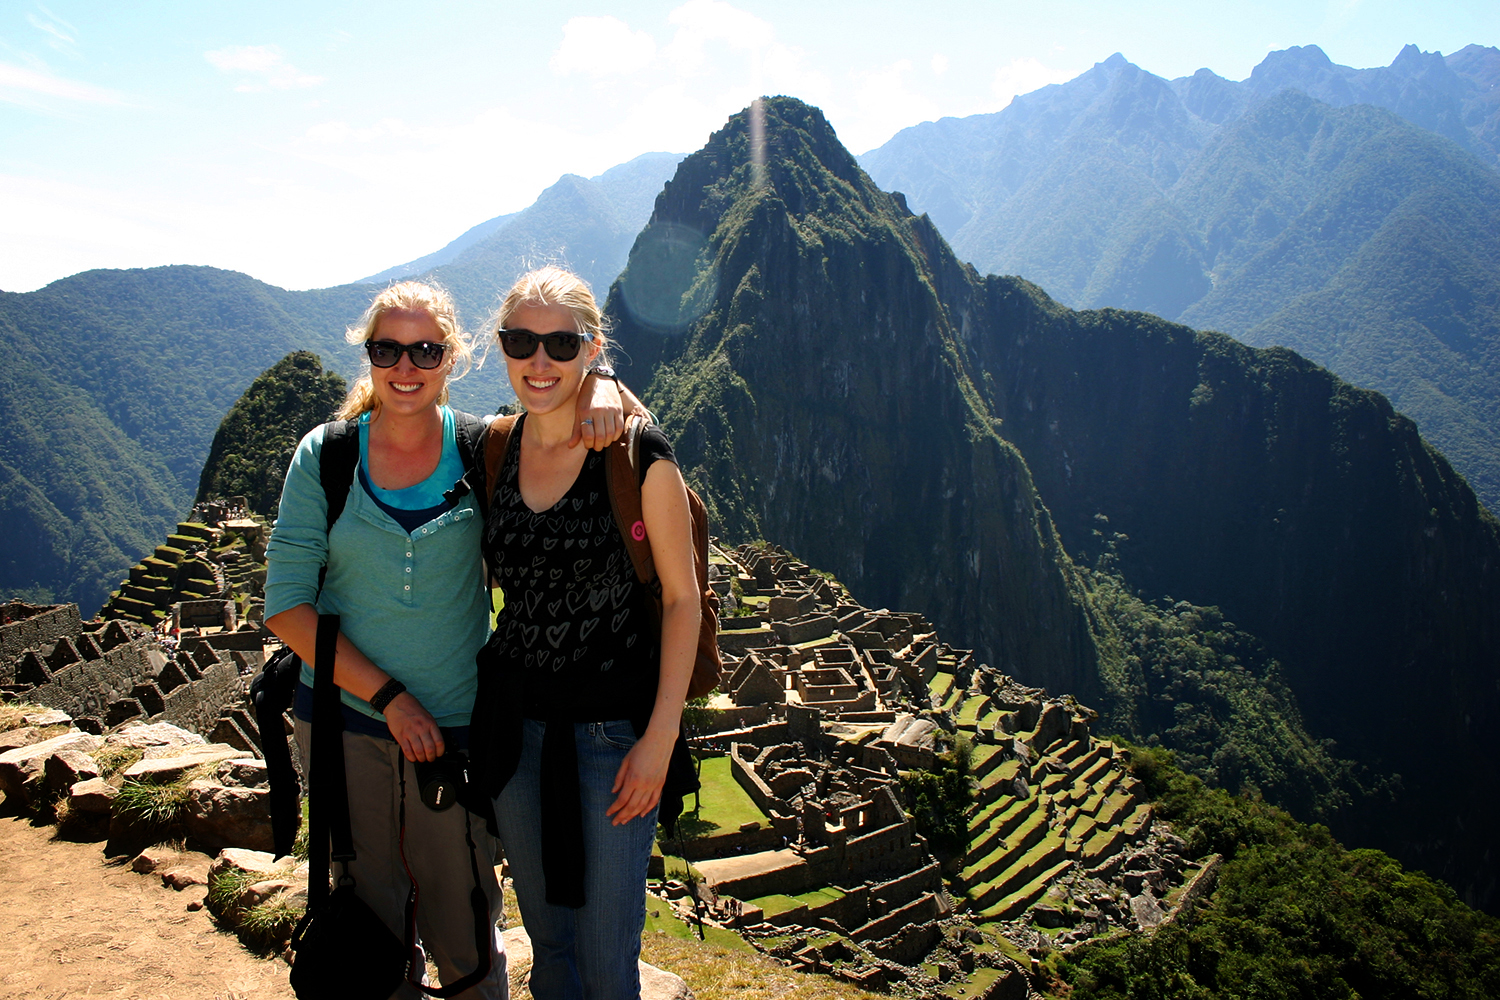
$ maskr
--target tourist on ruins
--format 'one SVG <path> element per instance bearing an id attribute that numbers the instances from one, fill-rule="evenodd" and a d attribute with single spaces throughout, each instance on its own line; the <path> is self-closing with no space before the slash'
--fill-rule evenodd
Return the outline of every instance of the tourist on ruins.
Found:
<path id="1" fill-rule="evenodd" d="M 676 743 L 699 632 L 700 597 L 696 587 L 686 489 L 665 436 L 648 426 L 638 436 L 642 522 L 659 577 L 662 614 L 658 633 L 650 589 L 639 583 L 612 514 L 605 455 L 569 448 L 580 384 L 607 346 L 602 316 L 585 282 L 551 266 L 522 276 L 501 304 L 497 333 L 512 386 L 526 411 L 511 428 L 508 450 L 495 482 L 484 537 L 484 557 L 505 598 L 493 635 L 483 650 L 471 738 L 476 781 L 494 795 L 497 824 L 534 956 L 529 989 L 538 1000 L 621 999 L 639 996 L 638 958 L 645 913 L 645 881 L 662 790 Z"/>
<path id="2" fill-rule="evenodd" d="M 475 655 L 487 639 L 490 602 L 478 546 L 482 527 L 473 493 L 453 489 L 466 470 L 457 442 L 456 422 L 475 422 L 445 405 L 451 376 L 471 363 L 472 349 L 446 292 L 408 281 L 381 291 L 348 338 L 363 345 L 370 368 L 354 385 L 337 417 L 357 420 L 357 464 L 342 513 L 329 529 L 320 464 L 333 423 L 322 425 L 302 438 L 287 472 L 278 517 L 267 549 L 266 624 L 307 663 L 313 662 L 319 612 L 342 616 L 333 676 L 341 692 L 349 803 L 356 860 L 349 867 L 359 894 L 401 940 L 405 938 L 405 905 L 413 878 L 420 890 L 417 924 L 422 946 L 448 984 L 478 969 L 469 835 L 478 849 L 481 886 L 490 903 L 489 927 L 501 913 L 501 893 L 494 876 L 495 848 L 484 821 L 464 808 L 430 809 L 416 793 L 412 765 L 465 749 L 476 690 Z M 312 670 L 304 665 L 294 705 L 297 739 L 306 764 L 312 714 Z M 594 378 L 603 402 L 586 412 L 597 427 L 619 430 L 623 423 L 616 383 Z M 489 974 L 461 997 L 501 998 L 507 994 L 505 963 L 497 934 Z M 404 832 L 400 820 L 403 773 L 413 794 L 406 796 Z M 396 996 L 421 996 L 404 983 Z"/>

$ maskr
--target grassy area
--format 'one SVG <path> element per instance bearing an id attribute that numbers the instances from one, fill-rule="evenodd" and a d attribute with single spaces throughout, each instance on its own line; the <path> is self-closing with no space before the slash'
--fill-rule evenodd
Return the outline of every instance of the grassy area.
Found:
<path id="1" fill-rule="evenodd" d="M 700 804 L 699 812 L 686 812 L 679 823 L 688 836 L 703 836 L 737 831 L 743 823 L 756 822 L 769 825 L 769 819 L 755 804 L 734 779 L 731 773 L 729 760 L 727 756 L 703 759 L 700 775 L 702 787 L 698 797 Z"/>
<path id="2" fill-rule="evenodd" d="M 767 918 L 787 912 L 803 905 L 804 901 L 798 898 L 782 894 L 773 894 L 753 899 L 749 902 L 761 908 Z"/>
<path id="3" fill-rule="evenodd" d="M 929 691 L 936 702 L 940 703 L 946 700 L 947 696 L 952 688 L 955 679 L 953 674 L 940 672 L 934 674 L 928 685 Z"/>
<path id="4" fill-rule="evenodd" d="M 22 717 L 27 714 L 47 711 L 46 707 L 29 703 L 0 704 L 0 733 L 23 727 Z M 66 732 L 66 727 L 62 730 Z"/>
<path id="5" fill-rule="evenodd" d="M 889 1000 L 881 994 L 873 994 L 827 977 L 798 973 L 765 956 L 732 950 L 709 941 L 683 940 L 667 934 L 656 934 L 644 938 L 642 958 L 651 964 L 681 976 L 698 1000 Z"/>
<path id="6" fill-rule="evenodd" d="M 986 967 L 979 967 L 965 977 L 963 981 L 955 981 L 947 985 L 943 991 L 944 995 L 956 998 L 968 998 L 982 995 L 1003 974 L 1002 970 Z"/>
<path id="7" fill-rule="evenodd" d="M 845 893 L 838 888 L 830 886 L 796 895 L 794 899 L 813 908 L 844 898 Z"/>
<path id="8" fill-rule="evenodd" d="M 666 936 L 685 941 L 697 942 L 697 931 L 675 915 L 669 903 L 656 896 L 648 895 L 646 921 L 643 933 L 643 948 L 647 941 L 658 936 Z M 704 943 L 713 945 L 728 951 L 737 951 L 749 954 L 757 954 L 753 947 L 733 932 L 714 926 L 704 925 Z"/>
<path id="9" fill-rule="evenodd" d="M 961 727 L 972 728 L 977 724 L 979 709 L 987 704 L 987 698 L 982 695 L 966 698 L 956 716 L 956 724 Z"/>

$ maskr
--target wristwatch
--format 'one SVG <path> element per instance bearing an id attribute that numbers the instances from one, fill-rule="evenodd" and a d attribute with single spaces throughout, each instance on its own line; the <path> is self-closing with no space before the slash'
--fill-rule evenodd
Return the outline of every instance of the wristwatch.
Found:
<path id="1" fill-rule="evenodd" d="M 596 375 L 601 378 L 607 378 L 613 380 L 618 384 L 619 380 L 618 376 L 614 369 L 610 366 L 601 364 L 590 369 L 591 373 Z"/>

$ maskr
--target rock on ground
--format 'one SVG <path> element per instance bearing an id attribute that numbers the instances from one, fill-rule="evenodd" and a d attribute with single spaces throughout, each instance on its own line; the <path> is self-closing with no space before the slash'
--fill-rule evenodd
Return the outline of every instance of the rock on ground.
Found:
<path id="1" fill-rule="evenodd" d="M 189 835 L 209 849 L 236 847 L 266 852 L 275 846 L 269 815 L 269 792 L 265 789 L 227 787 L 211 781 L 199 780 L 188 784 L 184 816 L 184 824 Z"/>
<path id="2" fill-rule="evenodd" d="M 508 973 L 512 989 L 512 1000 L 518 1000 L 522 997 L 531 997 L 524 984 L 528 979 L 533 959 L 531 943 L 524 927 L 515 927 L 502 932 L 506 952 Z M 657 968 L 642 961 L 639 964 L 642 1000 L 693 1000 L 693 994 L 682 979 L 674 974 Z"/>

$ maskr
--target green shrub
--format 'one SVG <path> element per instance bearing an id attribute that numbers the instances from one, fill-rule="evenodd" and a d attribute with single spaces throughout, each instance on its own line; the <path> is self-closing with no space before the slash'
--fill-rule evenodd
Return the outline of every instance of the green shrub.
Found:
<path id="1" fill-rule="evenodd" d="M 114 809 L 116 813 L 143 825 L 153 828 L 169 827 L 180 819 L 186 804 L 187 796 L 187 781 L 180 779 L 175 782 L 160 784 L 129 780 L 123 783 L 114 802 Z"/>

